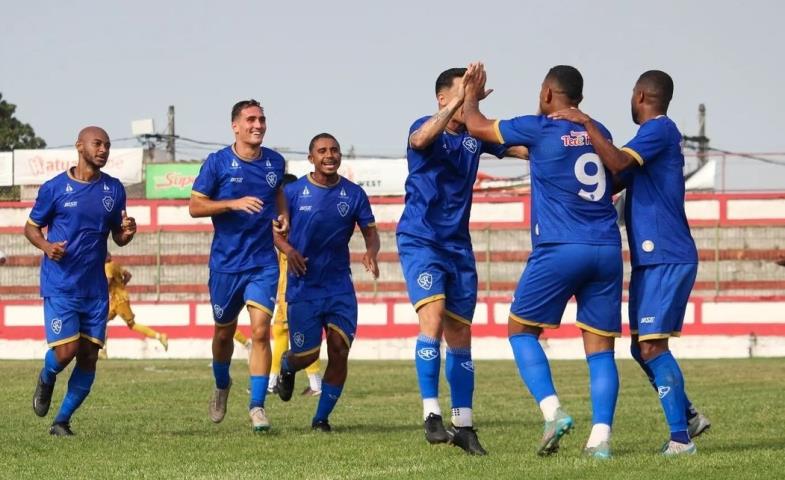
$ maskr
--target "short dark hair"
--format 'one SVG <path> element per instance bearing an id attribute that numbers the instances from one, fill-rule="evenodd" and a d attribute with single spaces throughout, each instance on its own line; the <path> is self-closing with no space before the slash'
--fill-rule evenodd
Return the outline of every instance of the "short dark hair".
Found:
<path id="1" fill-rule="evenodd" d="M 239 117 L 242 110 L 249 107 L 257 107 L 262 108 L 261 104 L 256 100 L 252 99 L 238 101 L 232 108 L 231 115 L 231 120 L 234 121 Z"/>
<path id="2" fill-rule="evenodd" d="M 561 92 L 573 102 L 578 103 L 583 99 L 582 93 L 583 85 L 583 79 L 581 73 L 574 67 L 566 65 L 558 65 L 551 68 L 545 78 L 555 82 L 558 86 Z"/>
<path id="3" fill-rule="evenodd" d="M 286 185 L 293 182 L 297 180 L 297 179 L 296 175 L 289 173 L 285 173 L 282 179 L 282 185 Z"/>
<path id="4" fill-rule="evenodd" d="M 672 78 L 665 72 L 658 70 L 650 70 L 643 73 L 635 84 L 646 93 L 661 109 L 666 111 L 673 96 L 674 86 Z"/>
<path id="5" fill-rule="evenodd" d="M 308 149 L 309 153 L 313 150 L 315 143 L 320 139 L 321 139 L 325 138 L 334 140 L 339 147 L 340 149 L 340 145 L 337 139 L 332 135 L 328 133 L 323 132 L 318 134 L 311 139 Z"/>
<path id="6" fill-rule="evenodd" d="M 455 78 L 463 77 L 467 70 L 466 68 L 451 68 L 441 73 L 438 77 L 435 84 L 435 93 L 438 95 L 441 90 L 451 88 L 453 84 Z"/>

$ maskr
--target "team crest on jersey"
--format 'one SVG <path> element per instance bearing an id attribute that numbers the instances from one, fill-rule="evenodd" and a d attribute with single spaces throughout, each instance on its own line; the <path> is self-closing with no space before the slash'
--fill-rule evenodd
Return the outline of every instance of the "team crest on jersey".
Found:
<path id="1" fill-rule="evenodd" d="M 293 336 L 293 341 L 297 347 L 302 347 L 304 343 L 305 339 L 304 335 L 300 332 L 296 332 Z"/>
<path id="2" fill-rule="evenodd" d="M 303 190 L 301 194 L 303 196 L 310 196 L 310 192 L 307 186 L 308 185 L 306 185 Z"/>
<path id="3" fill-rule="evenodd" d="M 473 361 L 469 360 L 461 363 L 461 367 L 470 372 L 474 372 L 474 368 Z"/>
<path id="4" fill-rule="evenodd" d="M 214 314 L 217 319 L 221 319 L 223 315 L 224 312 L 221 306 L 217 304 L 214 304 L 213 307 Z"/>
<path id="5" fill-rule="evenodd" d="M 111 212 L 112 211 L 114 206 L 114 202 L 113 198 L 109 196 L 105 196 L 104 198 L 103 196 L 102 203 L 103 205 L 107 211 L 107 212 Z"/>
<path id="6" fill-rule="evenodd" d="M 60 333 L 62 329 L 62 320 L 58 318 L 54 318 L 51 324 L 51 327 L 52 331 L 56 334 L 60 334 Z"/>
<path id="7" fill-rule="evenodd" d="M 337 205 L 338 211 L 341 216 L 344 217 L 348 214 L 350 208 L 347 202 L 339 202 Z"/>
<path id="8" fill-rule="evenodd" d="M 73 189 L 70 184 L 67 184 L 65 190 L 66 193 L 70 193 L 73 192 Z"/>
<path id="9" fill-rule="evenodd" d="M 472 137 L 468 136 L 463 140 L 463 146 L 471 153 L 476 153 L 476 152 L 478 148 L 478 143 L 476 139 Z"/>
<path id="10" fill-rule="evenodd" d="M 417 277 L 417 282 L 420 287 L 426 290 L 430 290 L 433 284 L 433 275 L 428 272 L 423 272 Z"/>
<path id="11" fill-rule="evenodd" d="M 417 351 L 417 355 L 422 359 L 428 361 L 434 360 L 438 357 L 439 353 L 436 348 L 430 347 L 426 347 Z"/>
<path id="12" fill-rule="evenodd" d="M 269 172 L 266 176 L 266 180 L 268 184 L 271 188 L 275 188 L 278 179 L 277 175 L 273 172 Z"/>
<path id="13" fill-rule="evenodd" d="M 343 197 L 347 197 L 347 194 L 344 188 L 342 187 L 339 193 L 339 196 Z"/>

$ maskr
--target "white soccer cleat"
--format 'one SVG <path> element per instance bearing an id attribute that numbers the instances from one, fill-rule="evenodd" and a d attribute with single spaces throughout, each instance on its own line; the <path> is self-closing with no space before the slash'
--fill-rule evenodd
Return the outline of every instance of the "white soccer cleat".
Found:
<path id="1" fill-rule="evenodd" d="M 219 423 L 224 419 L 227 409 L 228 397 L 232 384 L 231 379 L 229 385 L 226 389 L 215 389 L 208 406 L 208 415 L 211 421 L 215 423 Z"/>
<path id="2" fill-rule="evenodd" d="M 691 441 L 687 444 L 676 442 L 671 440 L 664 444 L 661 452 L 663 456 L 670 457 L 680 456 L 687 455 L 694 455 L 697 453 L 697 449 L 694 443 Z"/>
<path id="3" fill-rule="evenodd" d="M 253 432 L 267 432 L 270 428 L 270 424 L 269 420 L 266 415 L 264 408 L 260 407 L 254 407 L 249 411 L 249 415 L 251 420 Z"/>
<path id="4" fill-rule="evenodd" d="M 711 423 L 709 419 L 701 413 L 699 412 L 694 416 L 688 420 L 688 433 L 691 439 L 693 439 L 704 433 L 711 427 Z"/>

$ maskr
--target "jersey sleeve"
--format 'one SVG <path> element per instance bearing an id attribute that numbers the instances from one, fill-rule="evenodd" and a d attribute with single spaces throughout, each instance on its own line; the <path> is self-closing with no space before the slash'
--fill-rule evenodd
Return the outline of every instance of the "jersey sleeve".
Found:
<path id="1" fill-rule="evenodd" d="M 481 152 L 493 155 L 499 158 L 503 158 L 509 146 L 504 144 L 500 144 L 487 142 L 482 142 Z"/>
<path id="2" fill-rule="evenodd" d="M 358 200 L 358 204 L 356 218 L 357 223 L 361 228 L 372 227 L 376 226 L 374 214 L 373 215 L 368 197 L 364 190 L 360 189 L 360 195 Z"/>
<path id="3" fill-rule="evenodd" d="M 641 165 L 648 161 L 654 160 L 666 147 L 668 143 L 667 132 L 664 127 L 665 123 L 654 120 L 650 120 L 642 125 L 635 137 L 626 144 L 621 150 L 629 154 Z"/>
<path id="4" fill-rule="evenodd" d="M 512 118 L 508 120 L 497 120 L 494 125 L 495 132 L 499 143 L 508 146 L 523 146 L 530 147 L 537 143 L 542 129 L 542 124 L 539 116 L 530 115 Z"/>
<path id="5" fill-rule="evenodd" d="M 55 213 L 55 207 L 54 196 L 52 192 L 51 184 L 48 182 L 42 185 L 39 189 L 35 203 L 30 214 L 28 222 L 38 227 L 43 227 L 49 225 Z"/>
<path id="6" fill-rule="evenodd" d="M 218 177 L 215 166 L 215 157 L 211 154 L 201 167 L 192 187 L 192 195 L 209 198 L 213 198 L 217 192 L 218 188 Z"/>

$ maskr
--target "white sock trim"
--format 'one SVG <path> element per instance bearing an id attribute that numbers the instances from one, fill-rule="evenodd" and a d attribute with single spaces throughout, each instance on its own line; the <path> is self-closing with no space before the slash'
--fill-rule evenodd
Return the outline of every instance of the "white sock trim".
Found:
<path id="1" fill-rule="evenodd" d="M 424 398 L 423 401 L 423 420 L 427 419 L 428 415 L 432 413 L 441 416 L 442 414 L 438 400 L 438 398 Z"/>
<path id="2" fill-rule="evenodd" d="M 610 440 L 611 430 L 611 426 L 607 424 L 593 424 L 591 432 L 589 438 L 586 445 L 587 448 L 597 447 L 601 442 Z"/>
<path id="3" fill-rule="evenodd" d="M 539 402 L 540 407 L 545 420 L 547 421 L 551 421 L 555 420 L 556 411 L 561 407 L 560 401 L 556 395 L 551 395 L 546 397 Z"/>
<path id="4" fill-rule="evenodd" d="M 473 427 L 473 417 L 471 408 L 461 407 L 463 408 L 452 408 L 452 424 L 456 427 Z"/>

